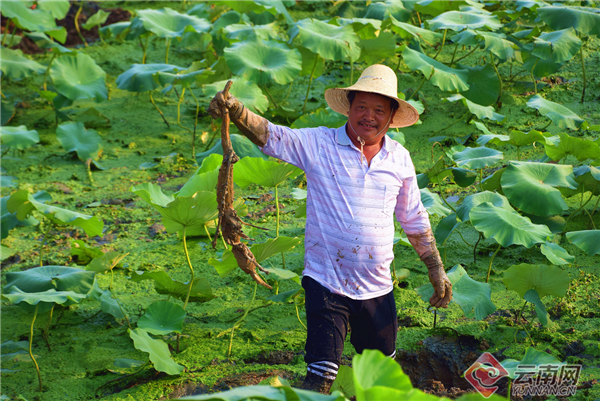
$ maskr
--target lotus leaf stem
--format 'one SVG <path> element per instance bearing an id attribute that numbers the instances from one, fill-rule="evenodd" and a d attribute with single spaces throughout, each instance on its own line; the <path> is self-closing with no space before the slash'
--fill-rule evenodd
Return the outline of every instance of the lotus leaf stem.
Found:
<path id="1" fill-rule="evenodd" d="M 479 243 L 483 237 L 483 235 L 480 231 L 479 233 L 479 237 L 477 241 L 474 246 L 473 257 L 474 255 L 474 262 L 472 263 L 476 264 L 476 253 L 477 247 Z"/>
<path id="2" fill-rule="evenodd" d="M 492 256 L 489 266 L 486 279 L 486 283 L 488 283 L 491 271 L 493 260 L 496 255 L 500 249 L 501 248 L 501 244 L 498 244 L 498 246 L 496 250 Z"/>
<path id="3" fill-rule="evenodd" d="M 531 70 L 531 78 L 533 82 L 534 86 L 534 93 L 537 94 L 537 82 L 534 76 L 534 72 L 533 72 L 538 63 L 540 59 L 538 58 L 534 64 L 534 65 Z"/>
<path id="4" fill-rule="evenodd" d="M 461 231 L 456 230 L 456 231 L 459 235 L 465 244 L 466 244 L 471 247 L 475 246 L 471 244 L 465 240 L 463 236 L 460 232 Z"/>
<path id="5" fill-rule="evenodd" d="M 195 118 L 194 127 L 192 137 L 192 159 L 196 158 L 195 157 L 195 152 L 196 132 L 198 119 L 199 107 L 199 103 L 196 97 L 191 89 L 190 88 L 190 93 L 196 103 L 196 107 Z"/>
<path id="6" fill-rule="evenodd" d="M 276 237 L 279 237 L 280 215 L 280 212 L 278 198 L 278 186 L 275 186 L 275 193 L 276 213 Z M 282 263 L 284 270 L 286 267 L 284 253 L 283 252 L 281 253 L 282 259 Z"/>
<path id="7" fill-rule="evenodd" d="M 567 231 L 566 230 L 568 224 L 573 216 L 575 215 L 585 207 L 590 201 L 593 197 L 594 195 L 592 192 L 591 194 L 587 201 L 584 204 L 583 201 L 584 193 L 582 193 L 581 196 L 581 200 L 580 207 L 568 217 L 568 218 L 563 229 L 563 233 Z"/>
<path id="8" fill-rule="evenodd" d="M 297 301 L 296 303 L 296 299 L 294 299 L 294 303 L 296 311 L 296 315 L 298 319 L 298 320 L 302 326 L 303 326 L 305 330 L 307 330 L 307 326 L 303 323 L 299 315 L 299 311 Z"/>
<path id="9" fill-rule="evenodd" d="M 516 73 L 509 78 L 509 82 L 513 82 L 514 78 L 515 78 L 519 75 L 523 73 L 528 73 L 528 71 L 527 70 L 523 70 L 521 71 L 520 71 Z"/>
<path id="10" fill-rule="evenodd" d="M 452 63 L 451 62 L 450 67 L 454 64 L 459 62 L 460 61 L 461 61 L 472 54 L 473 53 L 478 49 L 478 46 L 475 46 L 470 52 L 456 60 Z"/>
<path id="11" fill-rule="evenodd" d="M 600 202 L 600 196 L 599 196 L 593 209 L 590 217 L 592 220 L 592 225 L 593 223 L 593 217 L 597 209 L 598 205 Z"/>
<path id="12" fill-rule="evenodd" d="M 462 117 L 453 123 L 433 133 L 436 134 L 437 134 L 451 127 L 461 121 L 465 118 L 470 114 L 470 111 L 467 111 Z"/>
<path id="13" fill-rule="evenodd" d="M 353 70 L 354 72 L 353 64 L 354 64 L 352 60 L 350 62 L 350 81 L 349 85 L 350 87 L 353 83 Z"/>
<path id="14" fill-rule="evenodd" d="M 166 49 L 165 64 L 168 64 L 169 48 L 170 48 L 171 38 L 167 38 L 166 45 Z"/>
<path id="15" fill-rule="evenodd" d="M 517 159 L 518 161 L 522 160 L 520 158 L 520 146 L 516 146 L 517 148 Z"/>
<path id="16" fill-rule="evenodd" d="M 294 80 L 293 82 L 292 80 L 292 82 L 290 82 L 290 87 L 289 85 L 288 91 L 285 98 L 283 99 L 282 103 L 286 101 L 289 97 L 290 96 L 293 85 Z"/>
<path id="17" fill-rule="evenodd" d="M 184 126 L 180 123 L 180 107 L 183 100 L 186 88 L 182 88 L 182 91 L 180 97 L 179 95 L 179 100 L 177 106 L 177 123 L 179 127 L 186 130 L 190 133 L 192 133 L 192 131 L 188 128 Z"/>
<path id="18" fill-rule="evenodd" d="M 553 122 L 554 121 L 550 120 L 547 125 L 545 125 L 542 129 L 541 127 L 540 131 L 543 131 L 550 126 Z"/>
<path id="19" fill-rule="evenodd" d="M 186 230 L 187 226 L 184 226 L 183 233 L 183 245 L 186 258 L 188 265 L 190 269 L 191 277 L 185 302 L 183 308 L 185 309 L 188 303 L 192 288 L 194 280 L 194 271 L 189 255 L 186 240 Z"/>
<path id="20" fill-rule="evenodd" d="M 315 58 L 315 61 L 309 78 L 309 82 L 307 90 L 303 107 L 302 111 L 305 112 L 305 110 L 308 98 L 309 98 L 309 93 L 312 82 L 314 72 L 316 68 L 319 57 L 318 53 Z"/>
<path id="21" fill-rule="evenodd" d="M 426 76 L 424 76 L 424 78 L 420 85 L 419 86 L 416 91 L 415 91 L 408 97 L 407 101 L 411 99 L 414 95 L 418 93 L 426 81 L 428 80 Z"/>
<path id="22" fill-rule="evenodd" d="M 583 79 L 583 88 L 582 92 L 581 103 L 584 103 L 585 92 L 586 86 L 586 74 L 584 56 L 583 50 L 584 52 L 584 46 L 582 42 L 582 45 L 580 49 L 580 56 L 582 69 Z"/>
<path id="23" fill-rule="evenodd" d="M 36 361 L 32 352 L 33 329 L 36 318 L 39 306 L 39 302 L 36 306 L 33 317 L 30 330 L 29 347 L 29 354 L 31 358 L 34 363 L 37 373 L 39 382 L 39 391 L 41 392 L 43 391 L 42 386 L 42 381 L 39 367 Z"/>
<path id="24" fill-rule="evenodd" d="M 270 100 L 273 104 L 276 110 L 278 107 L 276 103 L 275 103 L 274 99 L 268 90 L 266 85 L 264 85 L 265 92 L 266 92 Z"/>
<path id="25" fill-rule="evenodd" d="M 113 269 L 111 269 L 111 281 L 109 286 L 109 290 L 111 294 L 112 298 L 114 298 L 121 312 L 125 318 L 129 329 L 133 330 L 131 326 L 130 322 L 118 299 L 115 295 L 112 289 L 113 275 Z"/>
<path id="26" fill-rule="evenodd" d="M 257 282 L 255 281 L 254 285 L 253 294 L 251 299 L 245 311 L 243 316 L 241 316 L 239 320 L 232 326 L 229 345 L 228 350 L 228 359 L 231 355 L 233 338 L 236 326 L 240 325 L 249 313 L 250 307 L 254 300 L 256 295 L 257 286 Z"/>
<path id="27" fill-rule="evenodd" d="M 92 175 L 91 168 L 92 158 L 88 158 L 85 163 L 88 177 L 90 182 L 91 186 L 94 186 L 94 181 Z"/>
<path id="28" fill-rule="evenodd" d="M 482 168 L 479 170 L 480 174 L 480 191 L 483 192 L 482 184 L 483 180 L 483 168 Z"/>
<path id="29" fill-rule="evenodd" d="M 156 110 L 158 111 L 166 125 L 170 130 L 170 126 L 168 122 L 164 116 L 162 112 L 158 107 L 155 102 L 152 95 L 152 91 L 149 91 L 149 96 L 152 103 Z"/>
<path id="30" fill-rule="evenodd" d="M 43 231 L 43 235 L 42 240 L 40 245 L 39 254 L 39 266 L 43 266 L 42 256 L 43 252 L 43 247 L 45 243 L 47 232 L 48 231 Z"/>
<path id="31" fill-rule="evenodd" d="M 499 100 L 501 98 L 502 94 L 502 88 L 503 82 L 497 67 L 494 61 L 493 55 L 490 52 L 490 58 L 491 64 L 495 71 L 500 83 L 500 91 L 497 99 Z"/>
<path id="32" fill-rule="evenodd" d="M 451 67 L 454 62 L 455 56 L 459 45 L 460 44 L 456 43 L 455 46 L 451 61 L 449 65 L 449 67 L 450 65 Z"/>
<path id="33" fill-rule="evenodd" d="M 49 352 L 52 352 L 48 337 L 48 332 L 52 321 L 54 308 L 56 304 L 54 304 L 51 309 L 49 315 L 49 319 L 47 324 L 44 330 L 43 331 L 43 336 L 44 338 Z"/>
<path id="34" fill-rule="evenodd" d="M 119 378 L 112 379 L 106 382 L 99 387 L 96 391 L 97 392 L 102 388 L 109 384 L 110 383 L 116 382 L 135 375 L 142 371 L 150 362 L 148 359 L 137 371 L 136 371 L 132 373 L 118 377 Z"/>
<path id="35" fill-rule="evenodd" d="M 5 33 L 2 39 L 1 45 L 4 46 L 6 41 L 6 39 L 8 35 L 10 25 L 11 21 L 10 19 L 6 22 Z M 12 43 L 12 40 L 11 41 Z"/>
<path id="36" fill-rule="evenodd" d="M 444 47 L 446 38 L 447 30 L 445 28 L 442 40 L 442 44 L 440 48 L 436 54 L 433 58 L 435 60 L 439 54 L 440 54 Z"/>
<path id="37" fill-rule="evenodd" d="M 590 218 L 591 225 L 593 226 L 594 230 L 596 230 L 596 227 L 593 221 L 592 215 L 590 214 L 588 210 L 584 208 L 583 210 L 585 211 L 585 212 Z"/>
<path id="38" fill-rule="evenodd" d="M 416 12 L 419 23 L 419 28 L 422 24 L 422 23 L 419 12 Z"/>
<path id="39" fill-rule="evenodd" d="M 86 48 L 88 46 L 86 41 L 82 34 L 81 33 L 78 22 L 78 19 L 81 13 L 84 2 L 82 1 L 81 0 L 80 6 L 75 16 L 74 21 L 75 27 L 79 36 L 83 43 Z"/>
<path id="40" fill-rule="evenodd" d="M 207 226 L 205 223 L 203 226 L 207 235 L 208 238 L 211 243 L 212 241 L 212 239 Z"/>

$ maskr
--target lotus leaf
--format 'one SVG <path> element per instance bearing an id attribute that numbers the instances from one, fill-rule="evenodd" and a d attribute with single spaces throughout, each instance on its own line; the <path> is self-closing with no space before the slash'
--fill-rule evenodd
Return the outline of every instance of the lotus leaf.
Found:
<path id="1" fill-rule="evenodd" d="M 218 176 L 219 170 L 215 169 L 215 170 L 209 172 L 197 174 L 192 177 L 179 191 L 177 195 L 183 197 L 191 197 L 194 193 L 202 191 L 208 192 L 215 191 L 217 186 Z"/>
<path id="2" fill-rule="evenodd" d="M 527 102 L 527 106 L 537 109 L 541 114 L 551 119 L 554 124 L 561 128 L 569 128 L 575 130 L 579 128 L 585 128 L 587 122 L 567 108 L 557 103 L 546 100 L 539 95 L 535 95 Z"/>
<path id="3" fill-rule="evenodd" d="M 6 45 L 7 47 L 11 47 L 19 45 L 22 39 L 22 35 L 12 34 L 6 34 L 2 33 L 1 35 L 0 33 L 0 41 L 3 41 Z M 5 38 L 6 35 L 6 40 Z"/>
<path id="4" fill-rule="evenodd" d="M 105 11 L 100 9 L 100 10 L 90 17 L 87 20 L 82 26 L 84 29 L 89 30 L 93 29 L 93 28 L 98 26 L 104 24 L 108 18 L 110 14 L 110 12 L 105 12 Z"/>
<path id="5" fill-rule="evenodd" d="M 185 68 L 167 64 L 133 64 L 130 69 L 118 76 L 116 81 L 118 88 L 134 92 L 144 92 L 153 90 L 161 86 L 155 78 L 155 75 L 159 72 L 173 72 L 186 70 Z"/>
<path id="6" fill-rule="evenodd" d="M 398 21 L 392 15 L 391 17 L 382 24 L 382 29 L 386 29 L 391 27 L 391 30 L 398 34 L 401 38 L 406 39 L 415 40 L 420 42 L 424 42 L 430 45 L 434 45 L 442 41 L 442 34 L 430 30 L 417 27 L 408 23 Z"/>
<path id="7" fill-rule="evenodd" d="M 23 56 L 22 50 L 12 50 L 2 46 L 0 49 L 0 57 L 2 60 L 0 67 L 2 74 L 7 76 L 12 79 L 17 80 L 28 77 L 33 73 L 43 73 L 45 67 L 38 63 Z M 2 3 L 7 5 L 7 2 Z"/>
<path id="8" fill-rule="evenodd" d="M 594 160 L 600 157 L 600 147 L 596 142 L 582 138 L 571 137 L 566 133 L 559 133 L 560 142 L 557 146 L 546 142 L 545 146 L 546 154 L 553 160 L 557 161 L 570 154 L 576 157 L 579 162 L 583 161 L 587 159 L 591 159 Z"/>
<path id="9" fill-rule="evenodd" d="M 581 40 L 577 36 L 576 31 L 572 28 L 545 33 L 536 38 L 534 44 L 533 55 L 543 59 L 549 59 L 556 63 L 561 63 L 569 60 L 575 56 L 581 48 L 582 44 Z"/>
<path id="10" fill-rule="evenodd" d="M 336 378 L 331 387 L 331 391 L 339 391 L 347 398 L 355 397 L 356 393 L 353 378 L 353 369 L 348 366 L 341 365 L 338 371 Z"/>
<path id="11" fill-rule="evenodd" d="M 460 6 L 468 3 L 465 1 L 446 1 L 426 0 L 422 0 L 414 3 L 414 11 L 424 14 L 431 15 L 435 17 L 448 11 L 453 11 L 459 10 Z"/>
<path id="12" fill-rule="evenodd" d="M 102 293 L 99 299 L 100 300 L 101 308 L 102 312 L 112 315 L 116 319 L 124 319 L 125 317 L 116 299 L 114 299 L 109 289 L 102 292 Z"/>
<path id="13" fill-rule="evenodd" d="M 502 207 L 498 207 L 489 202 L 484 202 L 472 208 L 469 214 L 471 222 L 476 229 L 484 234 L 486 238 L 494 238 L 498 243 L 504 247 L 516 244 L 530 248 L 537 243 L 545 242 L 547 237 L 552 234 L 548 228 L 544 225 L 535 225 L 527 218 L 522 216 L 515 212 Z"/>
<path id="14" fill-rule="evenodd" d="M 246 23 L 247 24 L 232 24 L 224 28 L 227 38 L 242 41 L 248 39 L 258 38 L 263 40 L 278 39 L 278 34 L 275 28 L 275 24 L 273 23 L 265 25 L 258 25 L 254 26 Z"/>
<path id="15" fill-rule="evenodd" d="M 0 7 L 2 14 L 13 21 L 21 29 L 30 31 L 43 32 L 56 28 L 56 23 L 52 14 L 49 12 L 41 8 L 35 10 L 28 7 L 24 1 L 3 1 Z M 4 55 L 1 56 L 4 63 Z"/>
<path id="16" fill-rule="evenodd" d="M 435 182 L 439 179 L 441 180 L 452 173 L 445 168 L 445 164 L 444 157 L 441 155 L 437 162 L 427 171 L 427 175 L 430 181 Z"/>
<path id="17" fill-rule="evenodd" d="M 144 183 L 130 188 L 130 192 L 135 193 L 158 210 L 157 206 L 167 207 L 168 204 L 175 200 L 175 197 L 172 195 L 165 195 L 162 190 L 158 185 L 150 183 Z"/>
<path id="18" fill-rule="evenodd" d="M 148 306 L 144 315 L 137 322 L 138 327 L 146 331 L 156 335 L 165 335 L 172 332 L 181 333 L 183 329 L 183 324 L 186 314 L 185 310 L 179 305 L 165 301 L 158 301 Z"/>
<path id="19" fill-rule="evenodd" d="M 461 265 L 457 263 L 447 274 L 448 278 L 452 284 L 453 295 L 451 303 L 457 303 L 461 308 L 466 317 L 482 320 L 495 311 L 496 307 L 491 300 L 491 288 L 489 284 L 485 283 L 481 283 L 471 279 L 467 273 Z M 432 285 L 429 283 L 414 289 L 424 302 L 429 302 L 430 297 L 435 293 Z"/>
<path id="20" fill-rule="evenodd" d="M 261 85 L 274 82 L 281 84 L 286 84 L 292 81 L 302 69 L 302 58 L 299 51 L 295 49 L 290 49 L 284 44 L 274 41 L 265 41 L 257 38 L 235 43 L 224 50 L 225 58 L 230 69 L 235 75 L 248 77 L 248 79 Z"/>
<path id="21" fill-rule="evenodd" d="M 352 362 L 353 368 L 355 392 L 357 400 L 392 400 L 409 399 L 409 397 L 403 398 L 401 396 L 412 390 L 412 385 L 408 376 L 403 373 L 399 364 L 391 358 L 387 357 L 379 350 L 365 350 L 359 355 L 355 355 Z"/>
<path id="22" fill-rule="evenodd" d="M 365 18 L 369 18 L 376 19 L 382 21 L 386 20 L 391 16 L 398 20 L 403 22 L 407 22 L 410 18 L 411 12 L 404 7 L 401 1 L 387 0 L 383 2 L 374 2 L 370 4 L 367 8 L 367 13 L 365 14 Z"/>
<path id="23" fill-rule="evenodd" d="M 34 196 L 25 190 L 20 190 L 12 194 L 7 204 L 7 208 L 10 213 L 16 213 L 18 220 L 23 220 L 30 216 L 34 209 L 57 225 L 70 225 L 77 226 L 83 229 L 88 236 L 101 236 L 104 222 L 95 216 L 91 216 L 52 206 L 46 205 L 36 200 Z"/>
<path id="24" fill-rule="evenodd" d="M 185 302 L 188 292 L 189 284 L 174 280 L 164 271 L 155 271 L 147 272 L 135 272 L 130 279 L 134 282 L 146 280 L 153 280 L 155 284 L 155 290 L 160 294 L 170 295 L 179 299 Z M 193 285 L 190 293 L 189 302 L 207 302 L 214 298 L 210 285 L 207 279 L 195 277 L 193 281 Z"/>
<path id="25" fill-rule="evenodd" d="M 46 34 L 39 32 L 34 32 L 32 33 L 26 33 L 26 36 L 30 39 L 34 41 L 37 46 L 43 49 L 52 49 L 52 52 L 57 55 L 74 53 L 75 50 L 65 47 L 57 43 L 50 38 Z"/>
<path id="26" fill-rule="evenodd" d="M 80 160 L 86 161 L 90 158 L 94 160 L 98 158 L 98 153 L 101 148 L 101 138 L 95 129 L 86 130 L 84 124 L 80 122 L 68 122 L 62 124 L 57 127 L 56 134 L 57 139 L 64 149 L 68 152 L 75 152 Z"/>
<path id="27" fill-rule="evenodd" d="M 9 127 L 5 126 L 0 128 L 0 140 L 3 147 L 5 147 L 23 150 L 28 148 L 39 142 L 39 136 L 37 130 L 27 130 L 25 124 L 17 127 Z"/>
<path id="28" fill-rule="evenodd" d="M 98 102 L 107 99 L 107 90 L 105 82 L 105 72 L 95 62 L 91 57 L 83 53 L 77 53 L 73 55 L 66 54 L 56 58 L 50 68 L 50 75 L 58 93 L 73 101 L 79 99 L 94 99 Z"/>
<path id="29" fill-rule="evenodd" d="M 357 61 L 360 55 L 359 39 L 351 26 L 335 26 L 319 20 L 313 19 L 303 19 L 295 24 L 291 29 L 289 33 L 290 39 L 303 46 L 327 60 L 344 60 Z"/>
<path id="30" fill-rule="evenodd" d="M 569 287 L 570 279 L 568 273 L 556 266 L 538 265 L 524 264 L 514 265 L 505 271 L 503 281 L 507 289 L 515 291 L 522 297 L 531 289 L 536 290 L 540 299 L 550 295 L 560 297 L 564 297 Z"/>
<path id="31" fill-rule="evenodd" d="M 110 251 L 92 259 L 90 263 L 86 266 L 86 270 L 101 273 L 109 271 L 116 267 L 128 254 L 126 252 L 125 254 L 118 252 Z"/>
<path id="32" fill-rule="evenodd" d="M 86 265 L 90 263 L 92 259 L 105 255 L 99 248 L 89 247 L 81 240 L 73 240 L 71 243 L 71 255 L 73 260 L 78 264 L 82 265 Z"/>
<path id="33" fill-rule="evenodd" d="M 435 239 L 438 244 L 443 245 L 446 240 L 459 225 L 456 218 L 456 213 L 452 213 L 441 220 L 438 224 L 435 230 Z"/>
<path id="34" fill-rule="evenodd" d="M 420 189 L 420 194 L 422 203 L 430 214 L 435 214 L 441 217 L 448 216 L 452 211 L 444 205 L 440 199 L 439 194 L 430 192 L 428 188 Z"/>
<path id="35" fill-rule="evenodd" d="M 483 191 L 466 197 L 456 212 L 458 217 L 461 221 L 466 222 L 470 220 L 470 211 L 475 207 L 485 202 L 489 202 L 495 206 L 505 209 L 509 211 L 514 211 L 506 197 L 496 193 L 488 191 Z"/>
<path id="36" fill-rule="evenodd" d="M 454 181 L 456 184 L 463 188 L 467 187 L 473 184 L 477 177 L 477 173 L 474 171 L 461 168 L 452 167 L 450 170 L 452 173 Z"/>
<path id="37" fill-rule="evenodd" d="M 509 40 L 505 39 L 505 35 L 501 34 L 467 29 L 453 36 L 451 39 L 453 43 L 472 46 L 480 46 L 502 60 L 508 60 L 516 58 L 520 60 L 519 54 L 514 51 L 519 47 Z"/>
<path id="38" fill-rule="evenodd" d="M 428 21 L 430 30 L 434 31 L 440 29 L 450 29 L 454 31 L 459 32 L 465 29 L 477 29 L 485 27 L 493 31 L 500 29 L 503 25 L 499 22 L 498 16 L 478 13 L 454 11 L 448 11 Z"/>
<path id="39" fill-rule="evenodd" d="M 85 294 L 81 294 L 71 291 L 57 291 L 53 289 L 50 289 L 46 291 L 38 292 L 24 292 L 17 287 L 12 287 L 10 293 L 4 292 L 3 291 L 2 296 L 11 302 L 17 304 L 25 303 L 29 305 L 47 304 L 50 307 L 39 309 L 38 307 L 38 313 L 42 313 L 51 309 L 52 305 L 57 304 L 63 304 L 70 302 L 71 304 L 79 302 L 87 296 Z"/>
<path id="40" fill-rule="evenodd" d="M 377 63 L 383 60 L 395 57 L 396 42 L 396 38 L 394 34 L 390 32 L 380 32 L 378 36 L 374 38 L 360 39 L 361 55 L 358 61 L 361 62 L 365 61 L 368 65 Z"/>
<path id="41" fill-rule="evenodd" d="M 437 86 L 444 91 L 465 91 L 470 88 L 467 83 L 468 79 L 468 71 L 463 69 L 459 70 L 451 68 L 421 53 L 406 47 L 403 52 L 404 61 L 411 70 L 418 70 L 422 72 L 427 80 L 430 80 L 433 85 Z"/>
<path id="42" fill-rule="evenodd" d="M 247 157 L 240 160 L 235 167 L 234 182 L 241 187 L 245 187 L 251 184 L 256 184 L 262 186 L 271 188 L 276 187 L 289 178 L 292 179 L 303 173 L 302 170 L 290 164 L 284 162 L 266 161 L 261 158 Z"/>
<path id="43" fill-rule="evenodd" d="M 247 400 L 284 401 L 288 400 L 284 391 L 284 387 L 276 387 L 264 385 L 255 385 L 251 386 L 238 387 L 233 389 L 217 393 L 188 396 L 184 398 L 188 400 L 209 401 L 243 401 Z M 288 399 L 324 401 L 335 401 L 338 396 L 319 395 L 305 390 L 293 389 L 290 387 L 290 391 L 308 393 L 305 398 L 299 398 L 296 394 Z M 320 398 L 315 400 L 315 395 Z M 245 3 L 243 0 L 239 3 Z"/>
<path id="44" fill-rule="evenodd" d="M 259 86 L 253 82 L 240 78 L 232 78 L 233 83 L 230 89 L 230 93 L 251 110 L 258 113 L 264 113 L 268 108 L 269 102 L 267 98 L 263 93 Z M 203 85 L 203 92 L 205 97 L 211 98 L 215 96 L 217 92 L 222 90 L 226 83 L 226 81 L 221 81 Z"/>
<path id="45" fill-rule="evenodd" d="M 528 53 L 526 49 L 521 49 L 521 54 L 523 62 L 523 68 L 531 74 L 536 77 L 546 77 L 551 75 L 558 71 L 565 63 L 556 63 L 550 60 L 546 59 L 541 59 Z"/>
<path id="46" fill-rule="evenodd" d="M 256 0 L 254 1 L 225 1 L 224 3 L 235 10 L 241 13 L 248 13 L 253 12 L 257 14 L 261 14 L 265 11 L 274 15 L 284 15 L 285 19 L 288 24 L 293 24 L 294 22 L 285 5 L 285 1 L 275 0 Z"/>
<path id="47" fill-rule="evenodd" d="M 51 13 L 52 17 L 58 20 L 64 19 L 69 10 L 70 6 L 70 2 L 67 0 L 38 0 L 38 7 L 43 10 L 47 11 Z"/>
<path id="48" fill-rule="evenodd" d="M 568 240 L 575 245 L 584 251 L 588 255 L 592 256 L 600 253 L 600 230 L 586 230 L 582 231 L 573 231 L 566 234 Z"/>
<path id="49" fill-rule="evenodd" d="M 468 78 L 467 83 L 470 88 L 466 91 L 461 93 L 467 100 L 477 105 L 484 106 L 490 106 L 496 102 L 500 94 L 501 87 L 501 83 L 493 68 L 490 64 L 486 64 L 483 66 L 476 66 L 472 67 L 459 64 L 459 68 L 464 69 L 468 71 Z M 474 112 L 470 106 L 469 108 L 473 114 Z M 483 117 L 478 115 L 478 119 Z M 493 109 L 491 115 L 493 118 Z"/>
<path id="50" fill-rule="evenodd" d="M 209 21 L 205 19 L 196 17 L 192 15 L 182 14 L 170 8 L 165 8 L 159 10 L 147 9 L 138 11 L 139 18 L 143 23 L 144 28 L 162 38 L 173 38 L 182 37 L 185 32 L 206 32 L 210 30 L 211 26 Z"/>
<path id="51" fill-rule="evenodd" d="M 99 35 L 107 39 L 112 37 L 121 38 L 127 33 L 129 33 L 129 29 L 131 25 L 131 21 L 123 21 L 104 26 L 99 29 Z"/>
<path id="52" fill-rule="evenodd" d="M 453 158 L 458 166 L 464 166 L 473 169 L 481 169 L 490 166 L 503 159 L 503 153 L 494 149 L 484 147 L 472 148 L 468 147 L 462 151 L 454 154 Z"/>
<path id="53" fill-rule="evenodd" d="M 561 362 L 553 356 L 545 352 L 536 350 L 535 348 L 527 348 L 526 352 L 522 360 L 518 361 L 514 359 L 506 359 L 501 362 L 502 367 L 507 371 L 510 378 L 515 379 L 521 375 L 516 370 L 523 369 L 518 366 L 529 365 L 546 365 L 551 364 L 560 366 L 566 363 Z"/>
<path id="54" fill-rule="evenodd" d="M 511 161 L 500 179 L 503 191 L 512 204 L 524 212 L 533 214 L 537 216 L 549 216 L 558 214 L 568 208 L 559 191 L 556 187 L 576 189 L 577 185 L 573 176 L 572 166 L 531 162 L 521 162 Z"/>
<path id="55" fill-rule="evenodd" d="M 218 207 L 216 199 L 216 194 L 213 192 L 198 192 L 189 197 L 179 196 L 165 207 L 161 207 L 157 208 L 163 217 L 163 223 L 167 232 L 172 233 L 186 231 L 187 235 L 202 235 L 206 232 L 204 227 L 206 223 L 217 218 L 218 214 Z"/>
<path id="56" fill-rule="evenodd" d="M 590 192 L 595 196 L 600 195 L 600 169 L 593 166 L 588 166 L 584 165 L 574 169 L 575 180 L 579 185 L 576 190 L 568 189 L 560 189 L 563 196 L 570 197 L 576 194 Z"/>
<path id="57" fill-rule="evenodd" d="M 536 216 L 531 214 L 521 213 L 526 217 L 530 219 L 533 224 L 542 224 L 548 227 L 553 234 L 559 234 L 563 232 L 566 224 L 566 220 L 561 216 L 556 215 L 554 216 Z"/>
<path id="58" fill-rule="evenodd" d="M 538 292 L 534 289 L 529 289 L 523 297 L 526 301 L 534 304 L 537 316 L 540 322 L 543 326 L 547 326 L 549 321 L 548 314 L 544 305 L 539 296 Z"/>
<path id="59" fill-rule="evenodd" d="M 501 123 L 505 120 L 506 117 L 495 112 L 493 106 L 488 106 L 486 107 L 475 103 L 466 98 L 460 94 L 456 94 L 452 96 L 447 98 L 447 100 L 453 102 L 459 100 L 461 100 L 471 113 L 475 115 L 480 119 L 486 118 L 496 122 Z"/>
<path id="60" fill-rule="evenodd" d="M 134 347 L 142 351 L 149 353 L 149 358 L 157 371 L 164 372 L 170 375 L 178 375 L 184 370 L 184 366 L 177 364 L 172 358 L 167 344 L 160 340 L 151 338 L 145 330 L 139 328 L 134 330 L 128 329 L 129 334 L 134 342 Z"/>
<path id="61" fill-rule="evenodd" d="M 575 28 L 576 31 L 585 35 L 595 35 L 600 38 L 600 14 L 586 9 L 582 7 L 565 7 L 547 6 L 538 8 L 538 14 L 541 20 L 548 24 L 554 31 L 564 29 Z"/>
<path id="62" fill-rule="evenodd" d="M 575 261 L 575 257 L 568 254 L 568 252 L 557 244 L 552 242 L 546 241 L 547 242 L 541 245 L 541 253 L 544 254 L 553 265 L 571 265 Z"/>

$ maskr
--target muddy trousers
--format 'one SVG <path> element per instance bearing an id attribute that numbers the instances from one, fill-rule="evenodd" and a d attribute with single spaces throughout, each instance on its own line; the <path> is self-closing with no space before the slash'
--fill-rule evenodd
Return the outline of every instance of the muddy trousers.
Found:
<path id="1" fill-rule="evenodd" d="M 367 349 L 378 349 L 385 355 L 394 357 L 398 327 L 395 302 L 393 292 L 379 297 L 367 300 L 355 300 L 333 293 L 313 279 L 306 276 L 302 278 L 302 285 L 305 290 L 307 326 L 307 336 L 305 361 L 308 365 L 307 371 L 328 379 L 335 380 L 341 361 L 344 344 L 349 327 L 351 331 L 350 341 L 358 354 Z"/>

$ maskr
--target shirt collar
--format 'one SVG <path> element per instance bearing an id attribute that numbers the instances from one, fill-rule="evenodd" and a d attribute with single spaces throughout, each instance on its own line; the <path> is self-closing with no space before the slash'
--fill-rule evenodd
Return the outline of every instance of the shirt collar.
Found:
<path id="1" fill-rule="evenodd" d="M 346 132 L 346 124 L 336 130 L 336 139 L 338 144 L 344 146 L 351 146 L 351 141 Z M 392 152 L 396 150 L 397 146 L 396 142 L 392 140 L 386 134 L 384 137 L 383 149 L 387 152 Z"/>

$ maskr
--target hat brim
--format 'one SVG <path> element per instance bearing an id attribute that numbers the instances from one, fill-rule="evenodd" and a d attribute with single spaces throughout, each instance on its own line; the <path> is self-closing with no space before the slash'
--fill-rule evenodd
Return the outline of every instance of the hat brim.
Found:
<path id="1" fill-rule="evenodd" d="M 325 99 L 330 108 L 335 111 L 346 116 L 348 116 L 350 108 L 350 104 L 347 97 L 348 91 L 358 91 L 362 92 L 373 93 L 393 99 L 398 102 L 399 107 L 395 114 L 393 119 L 390 123 L 390 128 L 400 128 L 410 126 L 416 123 L 419 118 L 419 114 L 415 108 L 409 103 L 396 97 L 391 96 L 375 91 L 369 91 L 352 87 L 346 88 L 333 88 L 325 90 Z"/>

